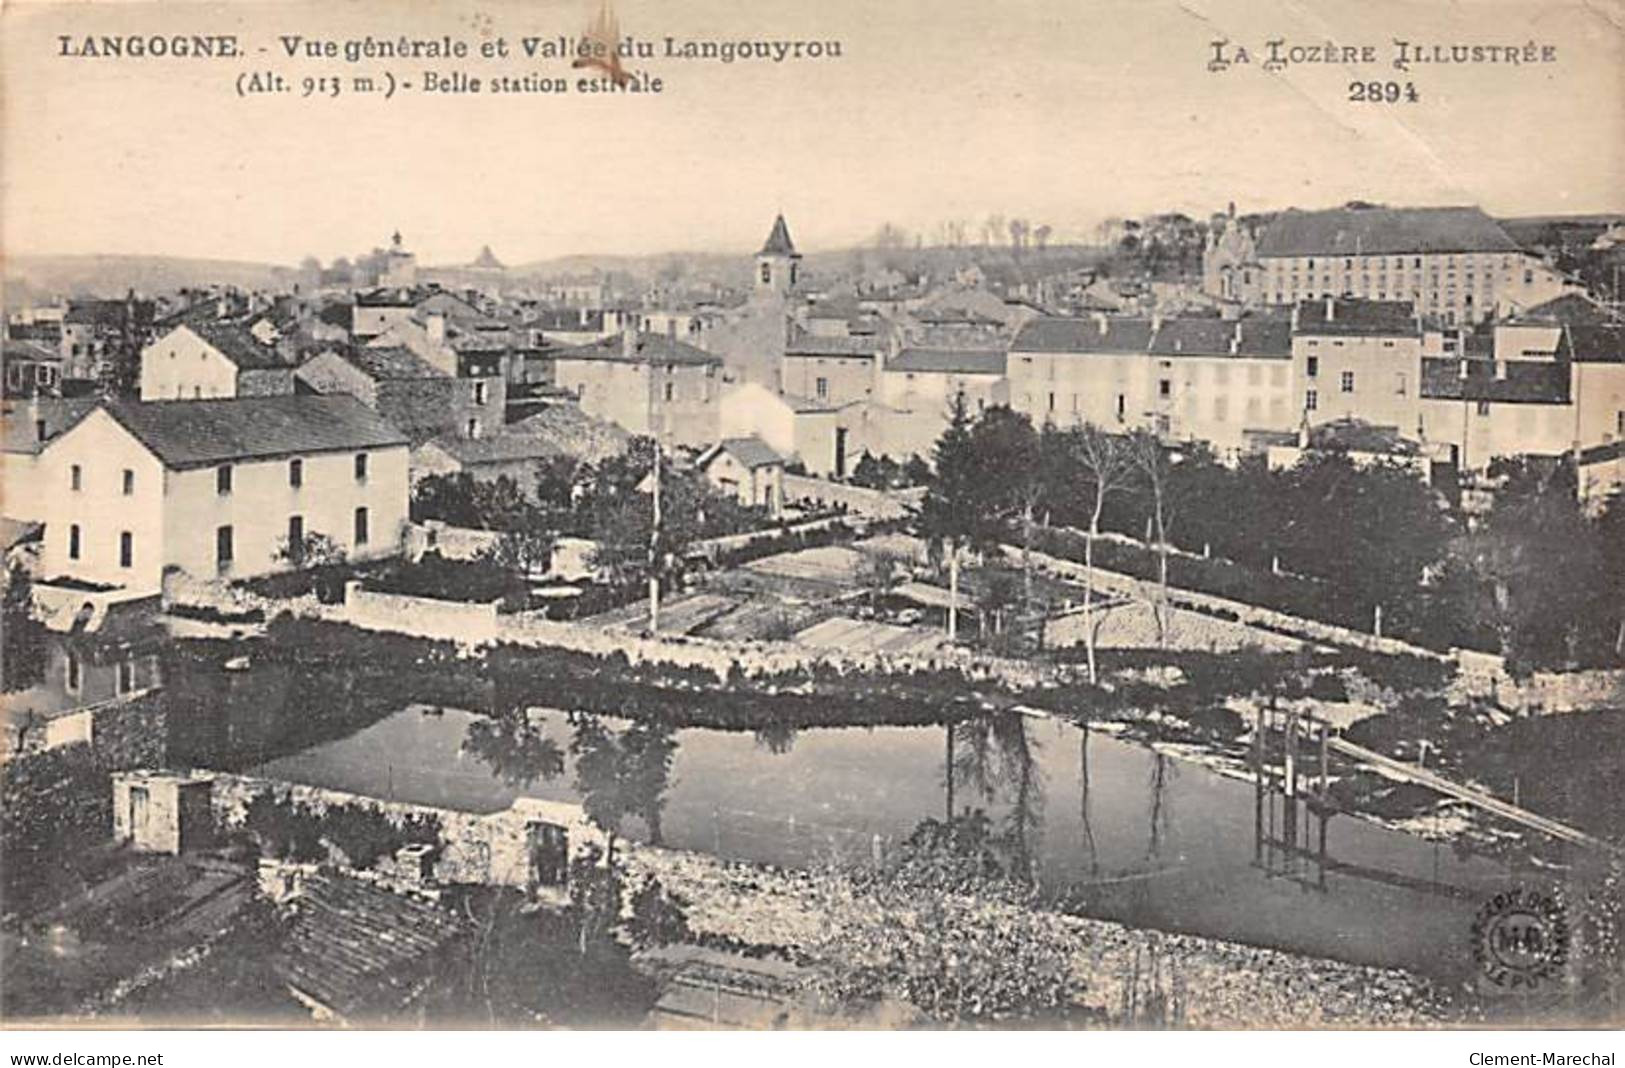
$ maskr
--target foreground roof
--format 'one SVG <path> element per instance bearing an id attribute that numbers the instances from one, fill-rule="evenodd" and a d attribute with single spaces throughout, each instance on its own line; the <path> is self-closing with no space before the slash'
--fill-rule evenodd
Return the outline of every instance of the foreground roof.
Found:
<path id="1" fill-rule="evenodd" d="M 172 469 L 205 466 L 224 462 L 309 453 L 373 449 L 409 444 L 405 435 L 353 396 L 286 395 L 258 398 L 140 402 L 118 401 L 104 405 L 106 412 Z"/>
<path id="2" fill-rule="evenodd" d="M 341 358 L 352 364 L 375 380 L 408 380 L 451 377 L 447 373 L 403 346 L 364 346 L 342 354 Z"/>
<path id="3" fill-rule="evenodd" d="M 53 438 L 74 424 L 98 404 L 96 398 L 77 398 L 67 399 L 41 397 L 26 401 L 7 401 L 0 413 L 0 452 L 37 454 L 41 447 L 37 423 L 44 422 L 44 436 L 46 440 Z"/>
<path id="4" fill-rule="evenodd" d="M 1289 210 L 1276 216 L 1258 240 L 1257 255 L 1263 257 L 1343 256 L 1448 252 L 1518 252 L 1520 247 L 1499 224 L 1477 206 L 1410 208 L 1341 208 L 1318 211 Z"/>

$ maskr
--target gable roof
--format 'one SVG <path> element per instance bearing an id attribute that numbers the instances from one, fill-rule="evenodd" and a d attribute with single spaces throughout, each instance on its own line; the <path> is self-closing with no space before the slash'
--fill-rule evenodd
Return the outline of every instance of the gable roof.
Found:
<path id="1" fill-rule="evenodd" d="M 343 1017 L 385 1015 L 405 1008 L 415 1000 L 425 979 L 435 972 L 441 953 L 470 930 L 457 913 L 359 880 L 320 873 L 307 877 L 301 894 L 296 898 L 295 918 L 288 936 L 272 962 L 274 970 L 287 984 Z"/>
<path id="2" fill-rule="evenodd" d="M 1359 335 L 1419 337 L 1421 330 L 1414 314 L 1413 305 L 1407 301 L 1384 301 L 1342 297 L 1303 300 L 1295 307 L 1295 333 L 1323 335 Z"/>
<path id="3" fill-rule="evenodd" d="M 618 334 L 584 345 L 560 349 L 555 355 L 555 360 L 595 360 L 632 363 L 660 363 L 682 365 L 722 365 L 721 358 L 684 342 L 659 334 L 639 332 L 636 336 L 634 351 L 630 354 L 623 352 L 622 335 Z"/>
<path id="4" fill-rule="evenodd" d="M 1006 353 L 1001 349 L 983 349 L 906 347 L 887 363 L 886 371 L 930 373 L 1002 375 L 1006 372 Z"/>
<path id="5" fill-rule="evenodd" d="M 1520 247 L 1498 223 L 1476 206 L 1409 208 L 1340 208 L 1317 211 L 1288 210 L 1276 216 L 1261 234 L 1257 246 L 1258 257 L 1342 256 L 1450 252 L 1519 252 Z"/>
<path id="6" fill-rule="evenodd" d="M 796 250 L 790 237 L 784 217 L 782 213 L 777 215 L 769 235 L 761 250 L 759 255 L 777 255 L 795 257 L 799 255 Z"/>
<path id="7" fill-rule="evenodd" d="M 46 442 L 57 436 L 77 422 L 98 404 L 95 398 L 78 398 L 68 399 L 40 397 L 27 401 L 7 401 L 0 413 L 0 452 L 38 454 L 42 445 L 35 422 L 43 422 Z"/>
<path id="8" fill-rule="evenodd" d="M 801 332 L 786 343 L 785 356 L 790 357 L 819 356 L 873 359 L 881 345 L 881 341 L 874 334 L 859 337 L 845 336 L 823 336 Z"/>
<path id="9" fill-rule="evenodd" d="M 1575 324 L 1593 324 L 1620 323 L 1622 319 L 1619 313 L 1598 302 L 1589 295 L 1580 293 L 1568 293 L 1530 308 L 1515 317 L 1515 321 L 1556 322 Z"/>
<path id="10" fill-rule="evenodd" d="M 444 371 L 403 346 L 376 346 L 357 347 L 348 353 L 336 354 L 375 380 L 407 380 L 452 377 Z"/>
<path id="11" fill-rule="evenodd" d="M 1291 321 L 1275 318 L 1258 318 L 1227 321 L 1213 318 L 1169 318 L 1156 325 L 1148 350 L 1158 356 L 1217 356 L 1290 358 L 1292 345 Z"/>
<path id="12" fill-rule="evenodd" d="M 289 366 L 273 347 L 262 344 L 249 330 L 234 323 L 191 321 L 180 327 L 190 331 L 212 347 L 241 370 L 285 369 Z"/>
<path id="13" fill-rule="evenodd" d="M 1013 352 L 1061 353 L 1103 352 L 1143 352 L 1149 347 L 1152 334 L 1152 322 L 1147 319 L 1102 316 L 1087 318 L 1034 318 L 1022 327 L 1010 347 Z"/>
<path id="14" fill-rule="evenodd" d="M 122 400 L 103 404 L 104 410 L 170 468 L 177 469 L 297 454 L 374 449 L 409 444 L 405 435 L 355 398 L 342 394 L 320 396 L 303 394 L 249 398 L 145 402 Z"/>
<path id="15" fill-rule="evenodd" d="M 697 461 L 701 467 L 707 466 L 718 454 L 725 452 L 746 469 L 785 464 L 785 458 L 757 436 L 725 438 L 705 452 Z"/>

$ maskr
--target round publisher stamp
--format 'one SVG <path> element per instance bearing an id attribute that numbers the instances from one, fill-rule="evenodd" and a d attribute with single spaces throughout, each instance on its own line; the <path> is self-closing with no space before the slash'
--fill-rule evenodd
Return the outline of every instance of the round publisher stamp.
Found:
<path id="1" fill-rule="evenodd" d="M 1473 954 L 1482 990 L 1501 993 L 1529 993 L 1561 984 L 1566 977 L 1570 946 L 1570 931 L 1565 908 L 1556 894 L 1517 887 L 1496 894 L 1481 907 L 1472 926 Z"/>

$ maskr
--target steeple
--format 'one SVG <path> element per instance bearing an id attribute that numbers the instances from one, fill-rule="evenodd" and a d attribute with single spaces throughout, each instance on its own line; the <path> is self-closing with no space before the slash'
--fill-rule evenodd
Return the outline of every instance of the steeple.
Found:
<path id="1" fill-rule="evenodd" d="M 773 255 L 799 258 L 789 234 L 786 222 L 782 214 L 777 215 L 769 235 L 761 250 L 759 255 Z"/>
<path id="2" fill-rule="evenodd" d="M 771 230 L 762 248 L 756 257 L 756 273 L 755 288 L 758 293 L 786 296 L 797 282 L 800 256 L 791 239 L 782 213 L 777 215 Z"/>

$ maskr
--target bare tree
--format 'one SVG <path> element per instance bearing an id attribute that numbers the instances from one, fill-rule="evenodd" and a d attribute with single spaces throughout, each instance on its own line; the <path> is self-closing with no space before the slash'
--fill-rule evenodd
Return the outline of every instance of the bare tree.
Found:
<path id="1" fill-rule="evenodd" d="M 1050 238 L 1053 233 L 1053 228 L 1048 224 L 1041 224 L 1033 230 L 1033 237 L 1038 253 L 1043 254 L 1047 247 Z"/>
<path id="2" fill-rule="evenodd" d="M 1097 629 L 1094 611 L 1094 598 L 1096 579 L 1094 568 L 1094 549 L 1107 499 L 1110 495 L 1125 489 L 1133 469 L 1132 456 L 1122 439 L 1109 434 L 1092 424 L 1085 424 L 1078 433 L 1076 441 L 1077 458 L 1092 482 L 1092 503 L 1085 552 L 1086 579 L 1084 608 L 1087 661 L 1090 682 L 1098 681 L 1097 652 Z"/>
<path id="3" fill-rule="evenodd" d="M 1152 507 L 1150 520 L 1159 560 L 1158 595 L 1152 602 L 1153 616 L 1157 631 L 1159 649 L 1166 645 L 1169 554 L 1170 550 L 1167 527 L 1170 515 L 1170 502 L 1168 498 L 1169 464 L 1167 453 L 1161 441 L 1150 431 L 1140 429 L 1131 434 L 1126 443 L 1132 463 L 1150 496 Z"/>

